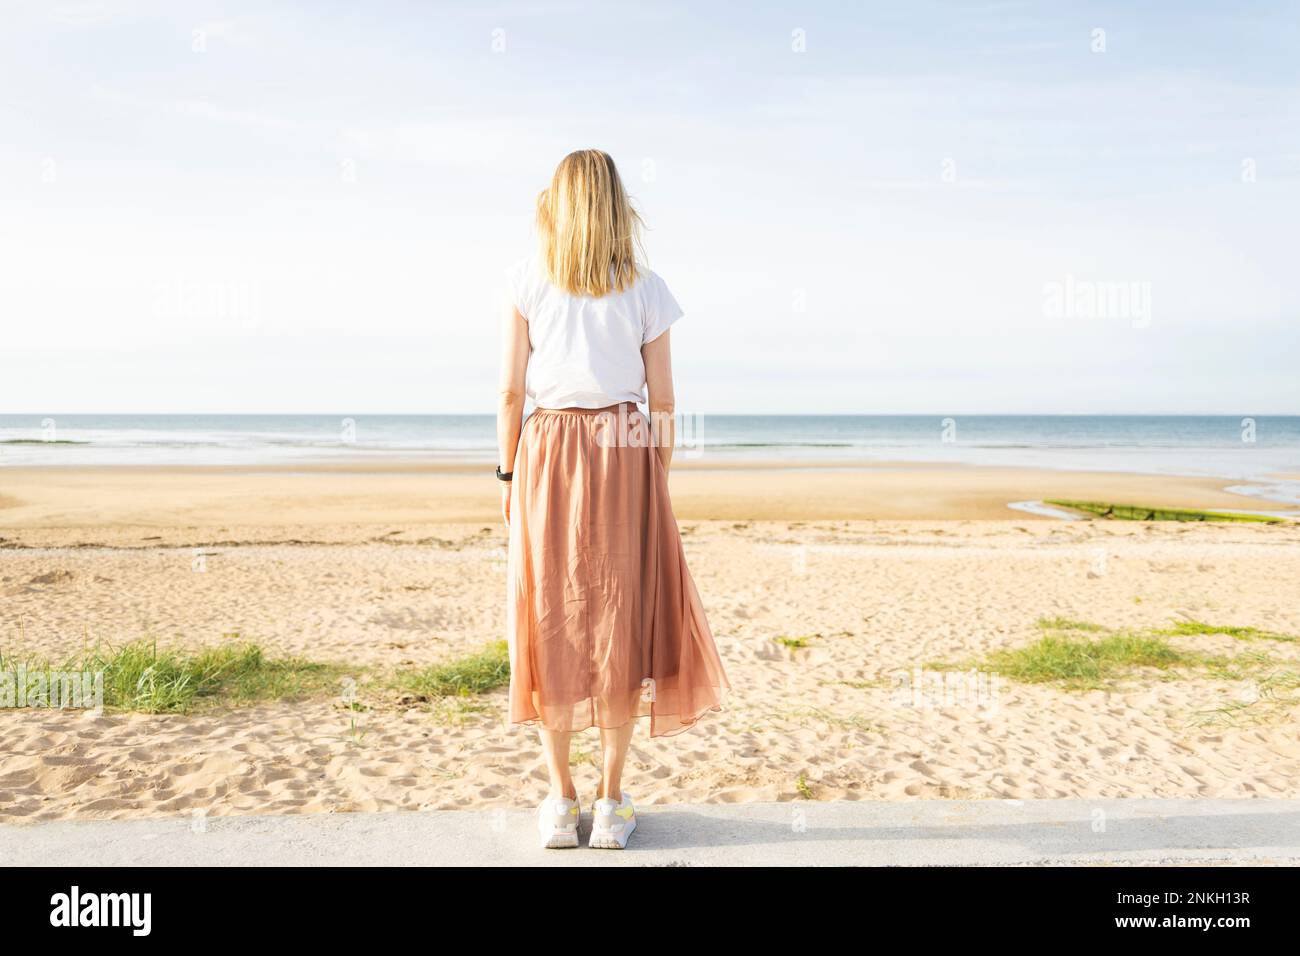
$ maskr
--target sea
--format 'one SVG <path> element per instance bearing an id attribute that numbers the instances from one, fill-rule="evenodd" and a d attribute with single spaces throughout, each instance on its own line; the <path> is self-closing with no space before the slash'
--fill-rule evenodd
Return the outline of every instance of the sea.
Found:
<path id="1" fill-rule="evenodd" d="M 814 462 L 851 467 L 864 464 L 941 463 L 1217 477 L 1247 483 L 1253 496 L 1300 505 L 1300 416 L 998 415 L 693 415 L 677 416 L 678 456 L 724 467 L 730 463 L 753 462 L 792 467 Z M 0 414 L 0 466 L 187 465 L 279 466 L 336 461 L 411 461 L 491 464 L 496 456 L 495 417 L 489 414 L 454 414 L 81 414 Z"/>

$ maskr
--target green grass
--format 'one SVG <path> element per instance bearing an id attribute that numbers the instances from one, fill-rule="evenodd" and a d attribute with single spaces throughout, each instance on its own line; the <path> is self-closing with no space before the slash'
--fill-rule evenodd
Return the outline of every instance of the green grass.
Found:
<path id="1" fill-rule="evenodd" d="M 1192 620 L 1177 622 L 1173 627 L 1155 632 L 1165 636 L 1214 635 L 1226 635 L 1241 640 L 1269 640 L 1285 642 L 1296 642 L 1297 636 L 1263 630 L 1251 627 L 1220 626 Z"/>
<path id="2" fill-rule="evenodd" d="M 1039 618 L 1035 625 L 1045 633 L 1024 647 L 993 651 L 979 661 L 941 662 L 926 665 L 936 670 L 980 669 L 1025 683 L 1049 683 L 1073 690 L 1097 689 L 1149 668 L 1161 672 L 1164 679 L 1176 679 L 1179 671 L 1194 671 L 1224 682 L 1249 682 L 1264 689 L 1259 698 L 1280 708 L 1300 703 L 1300 697 L 1286 693 L 1300 686 L 1293 671 L 1278 670 L 1278 663 L 1259 649 L 1231 655 L 1201 653 L 1177 647 L 1169 638 L 1199 635 L 1226 635 L 1242 641 L 1271 640 L 1289 642 L 1297 640 L 1294 636 L 1247 627 L 1213 625 L 1197 621 L 1180 621 L 1170 627 L 1135 631 L 1115 631 L 1095 623 L 1056 616 Z M 1254 705 L 1248 701 L 1212 712 L 1236 712 Z"/>
<path id="3" fill-rule="evenodd" d="M 1182 521 L 1237 522 L 1278 524 L 1285 523 L 1285 519 L 1271 516 L 1189 509 L 1156 508 L 1148 506 L 1056 499 L 1045 499 L 1045 503 L 1113 519 L 1145 521 Z"/>
<path id="4" fill-rule="evenodd" d="M 29 675 L 39 671 L 103 673 L 105 708 L 153 714 L 184 713 L 209 704 L 244 705 L 270 700 L 293 699 L 320 695 L 336 687 L 349 668 L 294 659 L 268 660 L 258 646 L 251 644 L 229 645 L 192 652 L 160 649 L 154 641 L 136 641 L 115 649 L 98 648 L 57 665 L 47 661 L 23 660 L 0 654 L 0 671 L 15 674 L 21 662 Z"/>
<path id="5" fill-rule="evenodd" d="M 576 747 L 570 754 L 569 763 L 571 767 L 590 766 L 600 769 L 600 756 L 599 752 L 580 747 Z"/>
<path id="6" fill-rule="evenodd" d="M 448 663 L 436 665 L 412 672 L 398 672 L 395 683 L 398 688 L 424 700 L 483 694 L 509 683 L 508 644 L 503 640 L 490 644 L 480 652 Z"/>
<path id="7" fill-rule="evenodd" d="M 1276 663 L 1266 654 L 1254 651 L 1230 656 L 1216 655 L 1207 655 L 1203 660 L 1203 665 L 1207 674 L 1216 679 L 1231 682 L 1236 682 L 1256 679 Z"/>
<path id="8" fill-rule="evenodd" d="M 799 649 L 809 647 L 812 641 L 827 636 L 820 632 L 798 636 L 781 635 L 773 638 L 775 642 L 791 649 Z M 842 630 L 829 636 L 852 636 L 852 631 Z"/>
<path id="9" fill-rule="evenodd" d="M 191 651 L 160 648 L 155 641 L 141 640 L 116 648 L 98 647 L 61 663 L 0 653 L 0 674 L 16 674 L 21 665 L 29 678 L 38 672 L 103 674 L 105 709 L 152 714 L 171 714 L 268 702 L 337 697 L 343 693 L 345 678 L 357 681 L 368 694 L 400 691 L 432 704 L 436 717 L 456 724 L 489 708 L 475 697 L 508 683 L 509 671 L 506 641 L 492 643 L 482 651 L 444 664 L 420 669 L 399 669 L 385 676 L 369 668 L 311 661 L 299 658 L 269 658 L 258 645 L 244 641 Z M 367 710 L 365 703 L 350 698 L 348 710 Z"/>
<path id="10" fill-rule="evenodd" d="M 1055 616 L 1053 617 L 1040 617 L 1035 623 L 1041 629 L 1098 632 L 1106 630 L 1102 626 L 1094 623 Z"/>
<path id="11" fill-rule="evenodd" d="M 1112 634 L 1099 639 L 1076 638 L 1067 635 L 1047 634 L 1026 647 L 992 652 L 983 663 L 983 669 L 1025 683 L 1060 683 L 1075 689 L 1097 688 L 1108 680 L 1123 676 L 1137 669 L 1151 667 L 1164 670 L 1182 665 L 1193 666 L 1198 663 L 1196 658 L 1174 648 L 1164 638 L 1131 634 Z"/>
<path id="12" fill-rule="evenodd" d="M 803 799 L 813 799 L 813 794 L 806 777 L 804 773 L 801 772 L 796 782 L 796 790 Z"/>
<path id="13" fill-rule="evenodd" d="M 470 697 L 448 697 L 428 702 L 430 714 L 439 726 L 461 726 L 477 716 L 490 712 L 493 708 L 485 701 Z"/>
<path id="14" fill-rule="evenodd" d="M 1255 692 L 1253 699 L 1238 699 L 1219 707 L 1196 712 L 1191 719 L 1195 726 L 1235 725 L 1241 723 L 1243 718 L 1255 723 L 1262 723 L 1273 717 L 1283 715 L 1300 702 L 1300 697 L 1295 692 L 1300 689 L 1300 673 L 1288 670 L 1281 670 L 1254 676 L 1253 681 Z"/>
<path id="15" fill-rule="evenodd" d="M 799 649 L 808 647 L 811 640 L 817 635 L 811 635 L 792 637 L 783 635 L 772 638 L 775 642 L 791 649 Z"/>

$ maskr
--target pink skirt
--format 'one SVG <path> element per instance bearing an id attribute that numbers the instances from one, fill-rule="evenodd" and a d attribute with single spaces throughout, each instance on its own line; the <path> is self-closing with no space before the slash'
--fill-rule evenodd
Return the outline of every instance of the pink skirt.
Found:
<path id="1" fill-rule="evenodd" d="M 618 727 L 637 717 L 649 717 L 651 737 L 672 735 L 688 728 L 706 712 L 718 710 L 729 687 L 695 584 L 690 575 L 668 494 L 667 476 L 656 449 L 636 435 L 649 436 L 649 423 L 632 403 L 621 407 L 629 434 L 621 435 L 619 405 L 604 409 L 536 409 L 524 422 L 514 469 L 509 535 L 507 625 L 510 665 L 509 720 L 561 732 Z"/>

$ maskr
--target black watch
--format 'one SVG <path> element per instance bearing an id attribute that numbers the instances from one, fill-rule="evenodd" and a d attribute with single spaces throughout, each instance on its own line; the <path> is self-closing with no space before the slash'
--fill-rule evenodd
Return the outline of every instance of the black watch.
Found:
<path id="1" fill-rule="evenodd" d="M 498 465 L 495 472 L 497 480 L 509 482 L 512 481 L 513 476 L 513 472 L 507 472 L 503 473 Z"/>

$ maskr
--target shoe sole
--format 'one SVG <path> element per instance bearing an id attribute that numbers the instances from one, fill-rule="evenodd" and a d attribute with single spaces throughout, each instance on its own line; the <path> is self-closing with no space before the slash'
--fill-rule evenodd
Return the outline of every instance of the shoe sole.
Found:
<path id="1" fill-rule="evenodd" d="M 636 830 L 636 823 L 634 819 L 630 826 L 626 826 L 620 834 L 607 833 L 599 834 L 593 831 L 589 840 L 589 848 L 598 849 L 615 849 L 620 850 L 625 849 L 629 837 Z"/>
<path id="2" fill-rule="evenodd" d="M 544 849 L 558 849 L 577 848 L 579 844 L 577 831 L 563 831 L 557 830 L 543 837 L 541 842 Z"/>
<path id="3" fill-rule="evenodd" d="M 547 829 L 542 828 L 539 821 L 538 832 L 542 849 L 563 849 L 576 848 L 580 845 L 578 832 L 581 818 L 579 816 L 579 822 L 570 827 L 553 826 Z"/>

